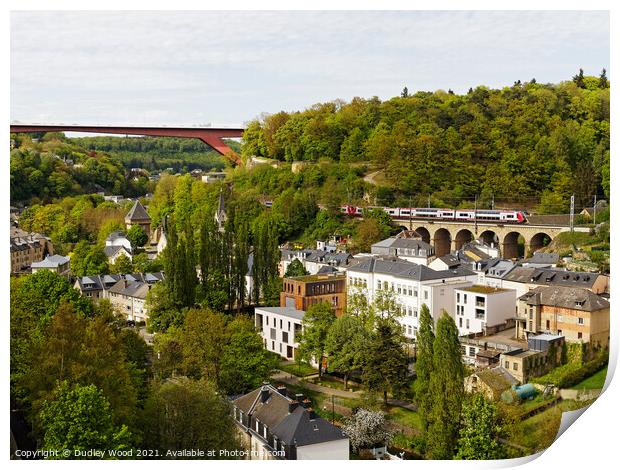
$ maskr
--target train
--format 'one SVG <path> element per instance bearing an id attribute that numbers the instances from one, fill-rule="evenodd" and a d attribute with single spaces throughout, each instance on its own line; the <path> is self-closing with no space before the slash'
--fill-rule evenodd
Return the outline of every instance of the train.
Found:
<path id="1" fill-rule="evenodd" d="M 432 208 L 401 208 L 379 207 L 369 207 L 368 209 L 378 208 L 383 210 L 391 217 L 397 219 L 406 219 L 410 218 L 438 220 L 473 221 L 474 220 L 485 222 L 514 223 L 517 224 L 527 222 L 527 212 L 520 210 L 458 209 Z M 364 208 L 358 206 L 345 205 L 340 207 L 341 212 L 349 216 L 363 216 Z"/>

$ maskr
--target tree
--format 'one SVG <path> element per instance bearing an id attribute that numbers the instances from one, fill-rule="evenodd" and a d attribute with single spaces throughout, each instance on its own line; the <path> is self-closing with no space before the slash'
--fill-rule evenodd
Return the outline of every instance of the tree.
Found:
<path id="1" fill-rule="evenodd" d="M 609 82 L 606 76 L 606 69 L 602 69 L 599 79 L 599 88 L 608 88 L 609 86 Z"/>
<path id="2" fill-rule="evenodd" d="M 100 450 L 105 452 L 104 458 L 111 458 L 116 451 L 129 450 L 132 446 L 133 437 L 126 425 L 114 425 L 113 415 L 108 401 L 102 392 L 94 385 L 81 386 L 77 385 L 71 387 L 67 381 L 61 381 L 54 391 L 51 399 L 44 402 L 39 415 L 39 421 L 43 430 L 43 437 L 42 450 L 57 450 L 59 458 L 79 458 L 72 455 L 65 455 L 63 450 L 77 451 Z"/>
<path id="3" fill-rule="evenodd" d="M 131 273 L 133 270 L 132 261 L 122 252 L 110 266 L 111 273 L 116 274 L 124 274 Z"/>
<path id="4" fill-rule="evenodd" d="M 63 302 L 53 317 L 51 322 L 44 331 L 44 340 L 33 348 L 30 364 L 30 373 L 22 379 L 35 415 L 40 411 L 42 403 L 50 400 L 58 381 L 66 380 L 71 384 L 88 385 L 93 384 L 102 391 L 109 402 L 116 422 L 130 422 L 134 414 L 137 394 L 132 382 L 122 343 L 103 317 L 88 319 L 78 316 L 70 304 Z"/>
<path id="5" fill-rule="evenodd" d="M 80 240 L 76 245 L 71 255 L 71 271 L 76 276 L 82 276 L 102 274 L 107 274 L 109 271 L 108 262 L 104 252 L 100 245 L 91 245 L 85 240 Z"/>
<path id="6" fill-rule="evenodd" d="M 213 449 L 234 451 L 240 449 L 233 419 L 230 410 L 230 406 L 224 398 L 218 395 L 213 384 L 206 380 L 196 381 L 185 377 L 181 377 L 162 382 L 155 382 L 146 402 L 143 417 L 144 428 L 149 430 L 144 439 L 145 448 L 158 449 L 161 457 L 166 458 L 169 451 L 179 451 L 187 449 Z M 215 456 L 206 456 L 207 459 L 222 458 L 217 452 Z"/>
<path id="7" fill-rule="evenodd" d="M 288 266 L 284 277 L 296 277 L 308 275 L 309 273 L 304 267 L 299 259 L 294 259 Z"/>
<path id="8" fill-rule="evenodd" d="M 434 459 L 451 459 L 455 454 L 458 435 L 464 391 L 464 368 L 461 353 L 461 347 L 458 337 L 458 330 L 454 321 L 446 312 L 442 310 L 442 314 L 437 322 L 435 338 L 433 345 L 433 370 L 430 377 L 429 392 L 434 400 L 428 426 L 427 439 L 430 457 Z"/>
<path id="9" fill-rule="evenodd" d="M 221 364 L 226 346 L 226 319 L 223 314 L 214 312 L 208 309 L 189 309 L 186 315 L 179 337 L 183 353 L 183 368 L 188 376 L 198 378 L 206 378 L 216 384 L 220 383 Z"/>
<path id="10" fill-rule="evenodd" d="M 498 440 L 501 432 L 497 409 L 493 403 L 487 401 L 482 394 L 476 393 L 463 405 L 463 421 L 458 442 L 458 451 L 456 455 L 456 459 L 471 460 L 488 460 L 505 458 L 505 454 L 504 449 Z"/>
<path id="11" fill-rule="evenodd" d="M 148 237 L 145 231 L 138 225 L 132 225 L 127 232 L 127 238 L 131 243 L 131 245 L 134 250 L 138 247 L 143 247 L 148 240 Z"/>
<path id="12" fill-rule="evenodd" d="M 220 387 L 226 394 L 236 395 L 248 392 L 260 386 L 264 381 L 268 380 L 273 370 L 277 367 L 279 360 L 275 355 L 269 353 L 263 346 L 263 341 L 256 331 L 253 320 L 243 316 L 237 316 L 226 325 L 226 346 L 221 360 Z"/>
<path id="13" fill-rule="evenodd" d="M 328 367 L 330 371 L 336 371 L 344 374 L 344 385 L 347 389 L 348 379 L 351 373 L 362 368 L 364 361 L 368 334 L 361 319 L 351 315 L 346 314 L 336 319 L 331 326 L 327 335 L 326 342 L 326 352 L 328 356 Z"/>
<path id="14" fill-rule="evenodd" d="M 434 359 L 433 345 L 435 338 L 433 330 L 434 322 L 427 305 L 423 304 L 420 310 L 420 325 L 416 337 L 417 346 L 416 353 L 416 376 L 415 387 L 419 413 L 421 418 L 423 430 L 427 432 L 428 426 L 428 420 L 430 417 L 434 398 L 430 393 L 430 379 L 433 369 L 433 357 Z"/>
<path id="15" fill-rule="evenodd" d="M 319 379 L 322 374 L 322 360 L 325 354 L 327 337 L 329 331 L 336 318 L 335 314 L 329 304 L 325 302 L 311 305 L 307 310 L 302 321 L 302 333 L 299 340 L 298 354 L 300 358 L 309 362 L 314 359 L 318 364 Z"/>
<path id="16" fill-rule="evenodd" d="M 573 82 L 580 88 L 586 88 L 585 82 L 584 79 L 584 73 L 583 69 L 579 68 L 579 73 L 572 78 Z"/>
<path id="17" fill-rule="evenodd" d="M 367 359 L 364 365 L 363 378 L 369 390 L 382 392 L 384 404 L 387 406 L 388 392 L 398 395 L 407 384 L 408 358 L 403 346 L 404 340 L 401 326 L 395 319 L 388 317 L 377 317 L 375 329 L 367 346 Z"/>
<path id="18" fill-rule="evenodd" d="M 393 437 L 393 433 L 387 429 L 384 413 L 380 411 L 371 411 L 360 407 L 347 421 L 343 428 L 344 432 L 349 436 L 350 444 L 355 451 L 364 448 L 368 448 L 388 446 Z"/>

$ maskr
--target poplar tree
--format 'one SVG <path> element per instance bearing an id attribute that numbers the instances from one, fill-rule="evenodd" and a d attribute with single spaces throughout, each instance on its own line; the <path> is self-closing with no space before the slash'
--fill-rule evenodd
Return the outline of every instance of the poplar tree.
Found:
<path id="1" fill-rule="evenodd" d="M 458 442 L 458 452 L 455 458 L 466 460 L 488 460 L 505 458 L 505 454 L 504 449 L 498 440 L 501 430 L 496 406 L 492 403 L 486 400 L 482 394 L 477 393 L 463 406 L 463 426 L 460 431 L 460 436 Z"/>
<path id="2" fill-rule="evenodd" d="M 423 304 L 420 310 L 420 326 L 416 338 L 417 342 L 416 361 L 416 381 L 415 383 L 419 414 L 421 418 L 423 430 L 427 432 L 433 401 L 429 391 L 430 379 L 433 369 L 433 345 L 435 338 L 433 330 L 433 320 L 427 305 Z"/>
<path id="3" fill-rule="evenodd" d="M 433 399 L 433 403 L 429 421 L 427 437 L 429 456 L 434 459 L 451 459 L 455 453 L 459 430 L 462 404 L 464 396 L 464 368 L 462 360 L 460 343 L 458 337 L 458 330 L 454 320 L 443 310 L 442 314 L 437 323 L 435 339 L 433 345 L 433 370 L 430 377 L 429 392 Z"/>

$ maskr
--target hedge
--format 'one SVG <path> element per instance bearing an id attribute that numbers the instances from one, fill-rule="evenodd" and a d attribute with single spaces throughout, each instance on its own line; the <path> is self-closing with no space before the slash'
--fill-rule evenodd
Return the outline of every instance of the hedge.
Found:
<path id="1" fill-rule="evenodd" d="M 545 384 L 550 383 L 561 389 L 570 387 L 580 382 L 587 377 L 597 372 L 607 365 L 608 361 L 608 354 L 600 354 L 594 359 L 580 366 L 578 363 L 570 363 L 556 368 L 547 374 L 530 380 L 532 383 Z"/>

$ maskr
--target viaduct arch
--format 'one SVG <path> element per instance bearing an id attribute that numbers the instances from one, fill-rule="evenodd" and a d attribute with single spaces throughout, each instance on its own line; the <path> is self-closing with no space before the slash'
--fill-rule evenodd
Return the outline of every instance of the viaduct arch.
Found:
<path id="1" fill-rule="evenodd" d="M 436 256 L 442 256 L 460 248 L 465 244 L 476 239 L 499 248 L 501 256 L 507 258 L 515 258 L 523 256 L 529 256 L 537 250 L 547 245 L 560 233 L 570 231 L 570 226 L 552 226 L 521 224 L 495 224 L 488 222 L 479 223 L 476 225 L 470 222 L 432 221 L 404 220 L 394 220 L 396 224 L 406 226 L 420 234 L 423 240 L 434 246 Z M 574 231 L 589 231 L 587 227 L 575 227 Z"/>

